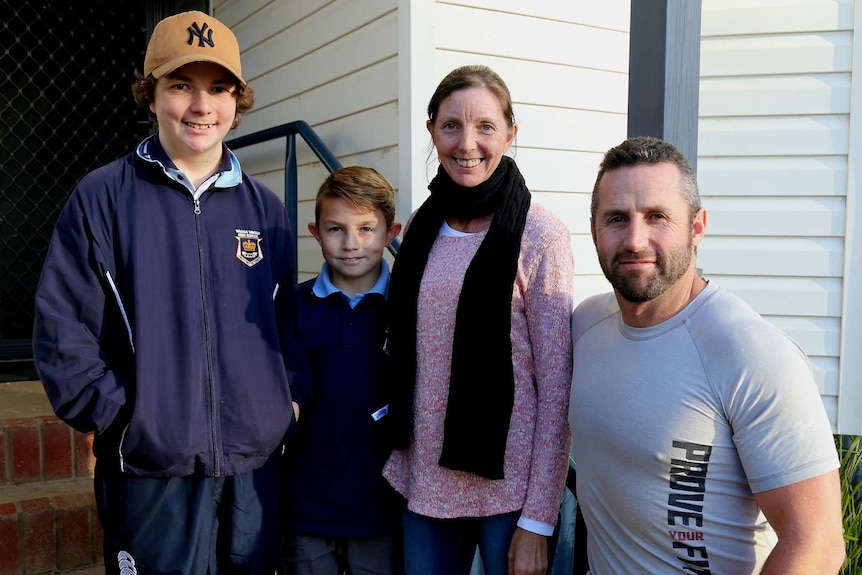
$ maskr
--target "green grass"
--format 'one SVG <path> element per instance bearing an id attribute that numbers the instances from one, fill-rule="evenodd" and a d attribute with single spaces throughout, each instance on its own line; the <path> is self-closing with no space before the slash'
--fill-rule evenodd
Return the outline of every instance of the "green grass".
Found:
<path id="1" fill-rule="evenodd" d="M 846 547 L 847 559 L 841 571 L 841 575 L 862 575 L 862 482 L 858 472 L 862 466 L 862 436 L 848 436 L 835 436 L 836 446 L 838 450 L 840 461 L 840 473 L 842 493 L 842 504 L 844 535 Z"/>

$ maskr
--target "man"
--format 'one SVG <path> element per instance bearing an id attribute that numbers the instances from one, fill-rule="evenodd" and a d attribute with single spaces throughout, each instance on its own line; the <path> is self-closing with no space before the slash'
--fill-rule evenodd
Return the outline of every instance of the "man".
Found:
<path id="1" fill-rule="evenodd" d="M 155 28 L 133 90 L 136 101 L 148 111 L 158 132 L 142 141 L 133 153 L 82 177 L 57 221 L 36 295 L 34 358 L 55 413 L 81 432 L 94 431 L 96 501 L 104 533 L 106 573 L 272 573 L 278 554 L 278 463 L 271 457 L 280 447 L 294 415 L 281 349 L 291 303 L 275 306 L 275 293 L 293 297 L 292 237 L 283 204 L 267 187 L 242 172 L 237 158 L 222 141 L 254 102 L 254 93 L 242 77 L 238 42 L 226 25 L 201 12 L 187 12 L 163 19 Z"/>
<path id="2" fill-rule="evenodd" d="M 591 231 L 603 272 L 614 288 L 613 293 L 587 299 L 573 313 L 574 371 L 570 408 L 578 499 L 587 525 L 589 561 L 592 575 L 632 573 L 837 574 L 844 558 L 838 462 L 830 427 L 804 352 L 789 338 L 737 297 L 698 276 L 695 265 L 696 250 L 706 231 L 706 212 L 701 206 L 695 176 L 688 162 L 674 146 L 653 137 L 635 137 L 606 152 L 592 194 Z"/>

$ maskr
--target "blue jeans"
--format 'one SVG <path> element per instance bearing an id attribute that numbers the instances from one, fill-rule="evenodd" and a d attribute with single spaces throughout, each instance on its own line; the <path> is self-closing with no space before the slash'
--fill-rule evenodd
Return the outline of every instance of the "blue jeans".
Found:
<path id="1" fill-rule="evenodd" d="M 405 508 L 403 518 L 404 557 L 406 575 L 469 575 L 477 546 L 480 553 L 485 575 L 508 575 L 508 551 L 521 511 L 485 517 L 468 517 L 448 519 L 431 518 L 415 513 Z"/>

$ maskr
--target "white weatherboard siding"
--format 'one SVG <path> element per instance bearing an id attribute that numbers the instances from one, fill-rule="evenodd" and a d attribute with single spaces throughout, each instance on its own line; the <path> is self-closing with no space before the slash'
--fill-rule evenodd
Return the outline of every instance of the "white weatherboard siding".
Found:
<path id="1" fill-rule="evenodd" d="M 763 315 L 794 337 L 810 356 L 821 394 L 836 433 L 859 434 L 862 428 L 861 371 L 858 361 L 862 317 L 848 292 L 860 283 L 859 248 L 852 243 L 858 199 L 851 180 L 858 171 L 858 151 L 853 148 L 853 134 L 860 121 L 853 121 L 853 87 L 858 95 L 859 79 L 852 76 L 853 60 L 859 61 L 859 48 L 853 42 L 855 0 L 703 0 L 698 168 L 703 203 L 709 214 L 707 235 L 698 253 L 704 275 L 743 297 Z"/>
<path id="2" fill-rule="evenodd" d="M 299 119 L 307 121 L 345 165 L 362 164 L 378 168 L 397 187 L 399 217 L 403 222 L 424 199 L 435 161 L 429 161 L 425 106 L 438 81 L 455 66 L 483 62 L 498 71 L 511 87 L 519 129 L 515 155 L 536 200 L 549 206 L 570 226 L 576 266 L 576 300 L 607 289 L 588 233 L 589 195 L 602 152 L 625 138 L 630 0 L 579 2 L 503 0 L 215 0 L 213 13 L 236 31 L 243 52 L 244 74 L 258 93 L 257 103 L 234 135 L 241 135 Z M 862 43 L 853 40 L 862 18 L 858 0 L 703 0 L 698 175 L 709 216 L 708 232 L 698 258 L 705 275 L 745 298 L 762 314 L 791 333 L 811 357 L 826 408 L 837 433 L 862 434 L 862 259 L 862 242 L 856 223 L 862 209 L 855 187 L 862 163 L 858 134 L 862 133 L 862 76 L 852 73 L 862 59 Z M 316 274 L 322 259 L 304 224 L 313 218 L 313 195 L 327 172 L 300 142 L 300 279 Z M 239 151 L 245 168 L 279 191 L 283 191 L 283 141 Z"/>
<path id="3" fill-rule="evenodd" d="M 214 3 L 214 14 L 234 29 L 243 52 L 244 75 L 257 92 L 257 102 L 234 135 L 241 135 L 300 119 L 307 121 L 345 165 L 360 164 L 375 167 L 391 180 L 398 191 L 399 218 L 403 221 L 427 196 L 427 185 L 437 162 L 428 156 L 430 139 L 425 126 L 427 102 L 438 82 L 451 68 L 479 62 L 495 69 L 511 88 L 519 128 L 515 156 L 537 201 L 547 200 L 572 229 L 577 271 L 577 299 L 608 289 L 597 265 L 588 234 L 588 197 L 601 153 L 626 137 L 629 0 L 611 0 L 601 3 L 574 3 L 543 0 L 527 3 L 516 0 L 475 0 L 471 2 L 438 2 L 430 0 L 231 0 Z M 300 165 L 299 243 L 301 280 L 317 272 L 321 261 L 319 249 L 304 225 L 313 218 L 313 197 L 326 172 L 301 142 L 298 147 Z M 245 168 L 279 192 L 283 190 L 284 142 L 277 141 L 238 151 Z"/>
<path id="4" fill-rule="evenodd" d="M 517 0 L 475 0 L 467 2 L 436 2 L 433 9 L 434 67 L 434 85 L 456 66 L 475 63 L 491 66 L 506 82 L 512 95 L 516 120 L 519 126 L 514 155 L 536 202 L 549 206 L 570 227 L 575 261 L 575 298 L 578 302 L 586 296 L 610 290 L 601 273 L 589 234 L 589 197 L 602 153 L 625 138 L 628 97 L 628 54 L 630 1 L 614 0 L 600 3 L 547 0 L 524 2 Z M 425 166 L 424 155 L 414 166 L 417 172 Z M 421 201 L 428 193 L 424 192 L 413 201 Z"/>
<path id="5" fill-rule="evenodd" d="M 233 28 L 242 49 L 243 75 L 256 92 L 255 106 L 231 137 L 247 134 L 297 120 L 306 120 L 343 165 L 361 164 L 377 169 L 398 186 L 398 24 L 396 0 L 234 0 L 214 3 L 214 15 Z M 299 170 L 298 242 L 300 281 L 318 273 L 322 260 L 319 247 L 307 231 L 307 223 L 313 221 L 314 197 L 327 172 L 303 141 L 297 138 L 297 151 Z M 237 151 L 246 169 L 282 195 L 284 190 L 284 160 L 286 141 L 281 139 Z"/>

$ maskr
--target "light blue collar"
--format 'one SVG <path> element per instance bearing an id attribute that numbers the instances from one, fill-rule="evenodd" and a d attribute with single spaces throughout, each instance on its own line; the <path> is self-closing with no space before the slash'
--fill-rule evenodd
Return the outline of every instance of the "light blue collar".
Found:
<path id="1" fill-rule="evenodd" d="M 331 269 L 328 263 L 324 262 L 321 272 L 316 279 L 312 289 L 313 294 L 321 299 L 325 298 L 334 293 L 341 293 L 352 309 L 355 308 L 364 297 L 369 294 L 380 294 L 385 298 L 387 294 L 390 276 L 388 263 L 385 259 L 381 259 L 380 276 L 371 289 L 363 293 L 358 293 L 351 298 L 348 294 L 334 285 L 330 279 Z"/>
<path id="2" fill-rule="evenodd" d="M 188 177 L 178 177 L 183 174 L 172 162 L 162 148 L 158 140 L 157 132 L 140 142 L 136 149 L 137 156 L 145 161 L 159 166 L 169 178 L 183 185 L 196 197 L 206 189 L 211 188 L 229 188 L 238 185 L 242 182 L 242 175 L 241 168 L 238 158 L 223 144 L 223 154 L 219 172 L 215 176 L 214 180 L 210 179 L 198 190 L 193 189 Z"/>

